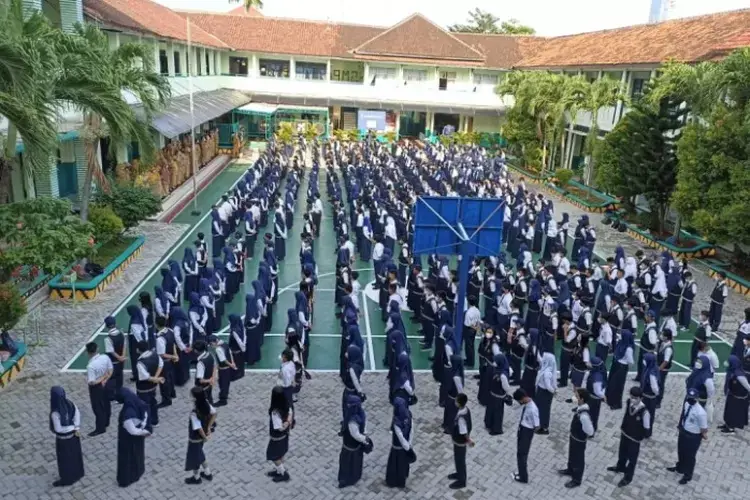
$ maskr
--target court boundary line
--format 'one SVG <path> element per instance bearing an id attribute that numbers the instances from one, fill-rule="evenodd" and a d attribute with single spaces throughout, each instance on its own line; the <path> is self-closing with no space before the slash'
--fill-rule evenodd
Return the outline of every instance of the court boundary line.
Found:
<path id="1" fill-rule="evenodd" d="M 203 223 L 210 215 L 212 211 L 208 210 L 196 223 L 192 225 L 186 230 L 184 235 L 170 248 L 161 261 L 158 262 L 141 282 L 141 285 L 137 286 L 117 307 L 110 315 L 115 316 L 120 313 L 133 298 L 143 287 L 142 283 L 149 281 L 161 268 L 169 259 L 174 252 L 169 252 L 172 248 L 176 248 L 184 244 L 193 232 L 196 227 Z M 70 370 L 70 365 L 82 355 L 85 350 L 86 344 L 92 341 L 103 332 L 105 326 L 103 322 L 100 325 L 76 353 L 59 371 L 64 372 Z M 244 172 L 238 176 L 229 189 L 234 189 L 244 177 Z M 233 164 L 229 163 L 224 170 L 231 168 Z M 184 211 L 184 207 L 175 217 Z M 221 197 L 215 201 L 220 201 Z"/>
<path id="2" fill-rule="evenodd" d="M 278 373 L 280 369 L 258 368 L 246 367 L 245 371 L 246 375 L 254 373 L 263 374 L 274 373 Z M 313 373 L 339 373 L 339 369 L 307 369 L 308 372 Z M 65 373 L 75 374 L 86 373 L 87 369 L 68 369 Z M 389 369 L 371 369 L 364 372 L 365 373 L 389 373 Z M 414 369 L 413 372 L 419 374 L 432 374 L 431 369 Z M 681 372 L 674 372 L 670 371 L 670 376 L 689 376 L 690 372 L 679 371 Z M 479 373 L 478 369 L 466 369 L 465 374 L 475 374 Z M 633 376 L 637 375 L 637 372 L 629 370 L 628 375 Z M 195 372 L 195 368 L 191 368 L 191 373 Z M 559 369 L 557 373 L 559 374 Z"/>
<path id="3" fill-rule="evenodd" d="M 366 329 L 366 333 L 368 348 L 368 358 L 371 366 L 371 370 L 375 370 L 376 364 L 374 353 L 374 346 L 370 322 L 369 317 L 369 310 L 367 304 L 368 299 L 363 289 L 361 292 L 363 300 L 362 301 L 362 307 L 364 312 L 364 316 Z"/>

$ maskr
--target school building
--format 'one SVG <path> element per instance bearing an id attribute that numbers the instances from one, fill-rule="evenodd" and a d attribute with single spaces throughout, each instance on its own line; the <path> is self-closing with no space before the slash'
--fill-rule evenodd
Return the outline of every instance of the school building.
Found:
<path id="1" fill-rule="evenodd" d="M 324 134 L 334 129 L 361 129 L 363 117 L 376 110 L 383 118 L 377 126 L 405 138 L 451 129 L 499 135 L 505 111 L 513 104 L 512 98 L 501 99 L 494 90 L 505 74 L 515 69 L 546 70 L 585 75 L 592 80 L 606 76 L 620 80 L 632 95 L 638 95 L 663 62 L 671 59 L 694 62 L 719 58 L 736 48 L 750 46 L 750 9 L 568 36 L 550 37 L 452 33 L 430 21 L 429 14 L 415 13 L 393 26 L 385 27 L 267 17 L 254 10 L 246 13 L 242 7 L 225 14 L 174 11 L 149 0 L 25 0 L 29 8 L 41 8 L 53 22 L 68 30 L 77 22 L 94 23 L 107 33 L 112 47 L 133 40 L 153 46 L 155 67 L 171 81 L 173 101 L 151 124 L 159 147 L 190 133 L 188 70 L 192 75 L 198 133 L 219 127 L 225 143 L 233 126 L 240 122 L 251 136 L 269 137 L 279 119 L 313 120 Z M 77 130 L 81 120 L 73 116 L 61 121 L 61 144 L 56 167 L 24 183 L 22 172 L 14 172 L 13 199 L 30 195 L 76 196 L 84 174 L 82 149 Z M 584 112 L 568 123 L 565 139 L 571 161 L 580 154 L 592 117 Z M 598 119 L 601 136 L 610 130 L 628 110 L 621 104 L 599 111 Z M 137 143 L 117 152 L 117 162 L 130 161 L 137 153 Z"/>

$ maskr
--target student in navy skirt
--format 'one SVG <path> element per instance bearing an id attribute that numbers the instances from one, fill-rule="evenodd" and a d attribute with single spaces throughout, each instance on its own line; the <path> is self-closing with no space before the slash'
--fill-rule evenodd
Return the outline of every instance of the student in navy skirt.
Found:
<path id="1" fill-rule="evenodd" d="M 56 435 L 56 443 L 55 447 L 59 477 L 52 485 L 56 487 L 68 486 L 74 484 L 84 476 L 84 467 L 79 433 L 80 425 L 80 413 L 76 405 L 66 398 L 65 390 L 61 387 L 57 386 L 51 388 L 50 395 L 50 430 Z"/>
<path id="2" fill-rule="evenodd" d="M 210 481 L 214 478 L 208 466 L 203 448 L 205 442 L 209 439 L 216 416 L 216 410 L 208 401 L 205 391 L 198 387 L 193 387 L 191 391 L 194 407 L 190 414 L 189 421 L 189 438 L 184 471 L 192 472 L 192 476 L 185 479 L 185 484 L 201 484 L 203 479 Z"/>
<path id="3" fill-rule="evenodd" d="M 412 415 L 410 411 L 408 401 L 404 398 L 398 395 L 393 402 L 394 410 L 391 428 L 392 436 L 392 444 L 387 463 L 386 474 L 386 485 L 390 487 L 404 488 L 410 471 L 410 465 L 416 461 L 416 455 L 412 448 Z"/>
<path id="4" fill-rule="evenodd" d="M 267 476 L 271 477 L 274 482 L 284 482 L 289 481 L 290 476 L 285 467 L 284 460 L 288 451 L 289 439 L 289 434 L 293 421 L 293 410 L 285 393 L 284 387 L 280 386 L 275 386 L 272 391 L 271 398 L 271 403 L 269 409 L 269 431 L 270 437 L 266 452 L 266 459 L 274 463 L 275 469 L 267 473 Z"/>
<path id="5" fill-rule="evenodd" d="M 360 395 L 350 394 L 346 400 L 343 418 L 343 439 L 341 451 L 339 456 L 338 487 L 342 488 L 354 485 L 360 480 L 362 475 L 364 453 L 372 452 L 372 441 L 365 435 L 366 423 L 366 416 Z"/>

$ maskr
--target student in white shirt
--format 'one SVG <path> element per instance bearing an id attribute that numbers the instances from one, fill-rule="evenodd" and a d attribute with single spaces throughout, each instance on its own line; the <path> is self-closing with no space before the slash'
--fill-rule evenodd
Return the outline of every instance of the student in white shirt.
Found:
<path id="1" fill-rule="evenodd" d="M 513 393 L 513 399 L 522 406 L 521 415 L 519 421 L 517 444 L 517 462 L 518 472 L 511 475 L 516 482 L 523 483 L 528 483 L 528 469 L 527 465 L 529 453 L 534 433 L 540 429 L 540 415 L 537 406 L 524 390 L 519 388 Z"/>
<path id="2" fill-rule="evenodd" d="M 90 433 L 88 437 L 93 437 L 104 433 L 109 425 L 111 416 L 111 403 L 107 383 L 113 373 L 113 365 L 109 357 L 98 353 L 98 345 L 94 342 L 89 342 L 86 346 L 86 350 L 89 360 L 87 366 L 87 378 L 90 398 L 93 412 L 95 416 L 96 426 L 95 430 Z"/>
<path id="3" fill-rule="evenodd" d="M 624 487 L 632 482 L 640 450 L 640 443 L 645 437 L 646 432 L 651 429 L 651 422 L 650 415 L 642 401 L 642 390 L 636 386 L 630 388 L 630 397 L 627 403 L 621 427 L 620 441 L 617 465 L 606 468 L 609 472 L 624 473 L 623 477 L 618 484 L 618 487 Z"/>
<path id="4" fill-rule="evenodd" d="M 675 466 L 667 469 L 671 472 L 676 472 L 683 475 L 679 482 L 683 485 L 691 482 L 696 462 L 696 457 L 702 440 L 708 440 L 708 418 L 705 410 L 698 404 L 698 389 L 692 388 L 687 391 L 687 397 L 682 407 L 678 426 L 679 430 L 678 439 L 678 460 Z"/>
<path id="5" fill-rule="evenodd" d="M 185 484 L 201 484 L 203 479 L 210 481 L 214 479 L 203 451 L 204 443 L 209 440 L 216 417 L 216 410 L 207 400 L 205 391 L 198 387 L 193 387 L 190 392 L 193 399 L 193 409 L 190 414 L 189 425 L 189 435 L 185 468 L 185 472 L 192 472 L 192 476 L 185 479 Z"/>

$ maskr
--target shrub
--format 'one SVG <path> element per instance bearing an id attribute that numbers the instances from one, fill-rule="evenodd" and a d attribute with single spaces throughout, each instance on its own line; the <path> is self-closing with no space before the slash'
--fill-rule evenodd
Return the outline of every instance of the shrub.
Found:
<path id="1" fill-rule="evenodd" d="M 137 225 L 141 221 L 158 214 L 161 209 L 161 199 L 156 195 L 147 187 L 133 186 L 113 186 L 110 193 L 98 192 L 95 199 L 97 205 L 110 207 L 116 216 L 120 217 L 125 229 L 129 229 Z"/>
<path id="2" fill-rule="evenodd" d="M 109 241 L 122 233 L 124 229 L 123 220 L 115 213 L 111 207 L 107 206 L 94 205 L 90 208 L 89 217 L 89 221 L 94 225 L 94 236 L 98 242 L 104 242 Z"/>
<path id="3" fill-rule="evenodd" d="M 559 186 L 563 188 L 568 185 L 568 184 L 574 175 L 573 171 L 569 169 L 560 169 L 555 172 L 555 177 L 557 178 Z"/>
<path id="4" fill-rule="evenodd" d="M 26 304 L 19 290 L 13 285 L 9 283 L 0 284 L 0 332 L 4 332 L 13 328 L 26 313 Z"/>

